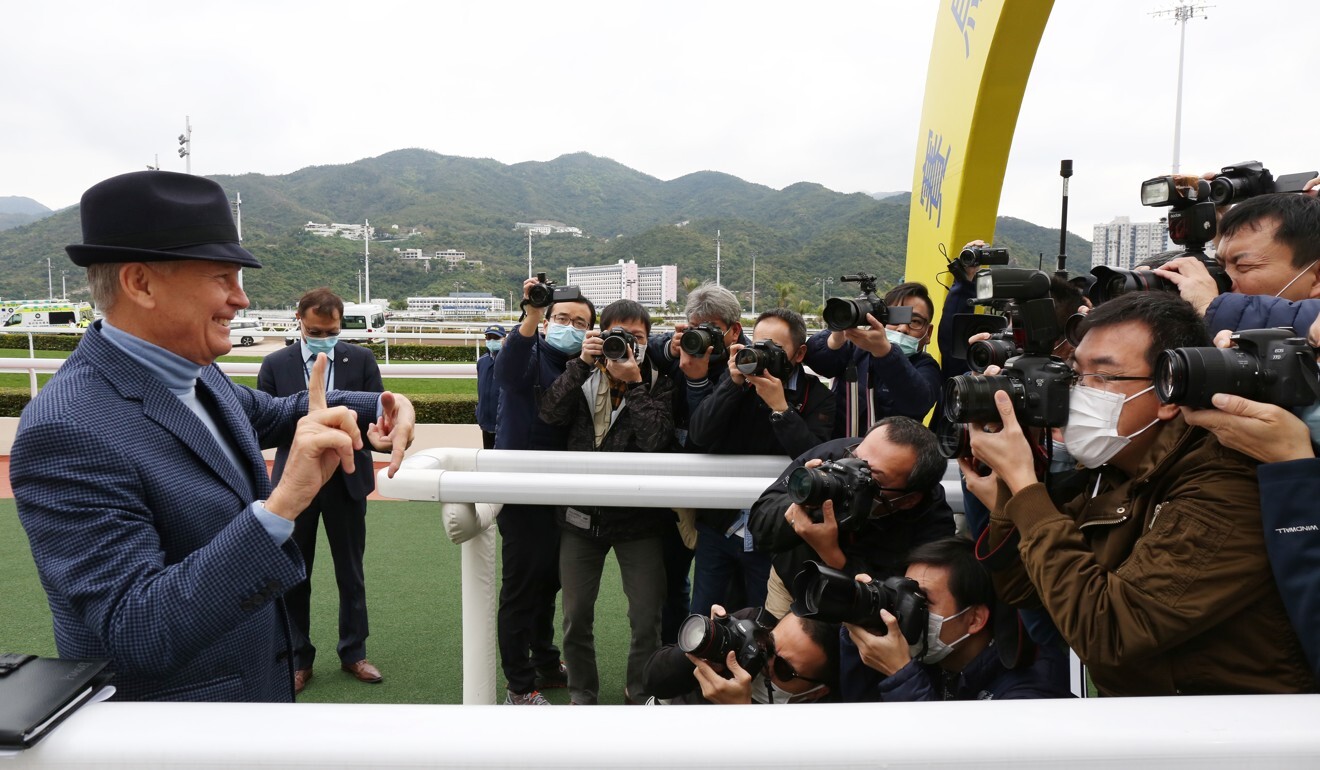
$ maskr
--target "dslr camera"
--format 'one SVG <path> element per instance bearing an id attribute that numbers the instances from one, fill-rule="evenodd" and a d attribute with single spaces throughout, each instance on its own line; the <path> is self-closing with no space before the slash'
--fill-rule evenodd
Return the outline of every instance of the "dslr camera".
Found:
<path id="1" fill-rule="evenodd" d="M 1287 408 L 1310 405 L 1320 399 L 1320 378 L 1314 352 L 1305 338 L 1296 336 L 1291 329 L 1259 329 L 1235 332 L 1230 338 L 1236 342 L 1236 348 L 1198 347 L 1177 348 L 1163 351 L 1156 360 L 1154 379 L 1155 391 L 1161 402 L 1203 408 L 1211 407 L 1211 396 L 1216 393 L 1226 393 Z"/>
<path id="2" fill-rule="evenodd" d="M 711 323 L 704 323 L 692 327 L 685 330 L 680 338 L 680 346 L 689 356 L 700 357 L 705 355 L 708 348 L 712 348 L 711 353 L 712 359 L 726 356 L 727 350 L 724 339 L 724 333 L 715 325 Z"/>
<path id="3" fill-rule="evenodd" d="M 1067 424 L 1072 371 L 1062 360 L 1052 354 L 1056 341 L 1063 335 L 1049 294 L 1050 276 L 1045 272 L 1028 268 L 991 267 L 977 273 L 977 304 L 1003 309 L 1011 319 L 1012 351 L 1007 350 L 1008 337 L 1006 332 L 991 352 L 997 356 L 1012 352 L 1012 357 L 1006 358 L 999 375 L 967 374 L 953 377 L 944 382 L 943 401 L 947 420 L 952 423 L 998 422 L 999 416 L 993 394 L 1002 390 L 1011 396 L 1019 422 L 1025 427 L 1061 427 Z"/>
<path id="4" fill-rule="evenodd" d="M 837 332 L 859 327 L 870 327 L 865 317 L 869 314 L 882 324 L 902 324 L 911 322 L 912 307 L 888 307 L 876 293 L 877 280 L 874 275 L 860 273 L 840 276 L 840 281 L 844 283 L 858 283 L 862 293 L 856 298 L 850 299 L 832 297 L 827 300 L 821 316 L 827 327 L 832 331 Z"/>
<path id="5" fill-rule="evenodd" d="M 1009 254 L 1007 248 L 987 246 L 983 247 L 969 247 L 962 250 L 956 260 L 961 267 L 968 268 L 977 268 L 995 265 L 1007 265 L 1009 261 Z"/>
<path id="6" fill-rule="evenodd" d="M 786 352 L 773 340 L 756 341 L 740 350 L 735 357 L 735 366 L 743 375 L 762 375 L 767 373 L 781 380 L 786 379 L 793 369 Z"/>
<path id="7" fill-rule="evenodd" d="M 880 610 L 885 609 L 895 616 L 902 636 L 913 648 L 923 643 L 927 631 L 929 610 L 927 598 L 917 582 L 904 576 L 892 576 L 881 582 L 860 583 L 844 573 L 809 560 L 793 580 L 792 594 L 795 598 L 791 608 L 795 615 L 825 622 L 856 624 L 881 635 L 887 634 L 887 628 L 880 616 Z"/>
<path id="8" fill-rule="evenodd" d="M 978 340 L 968 345 L 966 359 L 971 370 L 976 373 L 982 373 L 991 365 L 1003 367 L 1009 359 L 1022 355 L 1024 351 L 1017 345 L 1012 330 L 1004 329 L 991 333 L 987 340 Z"/>
<path id="9" fill-rule="evenodd" d="M 828 500 L 833 501 L 836 523 L 841 530 L 856 530 L 869 518 L 877 486 L 872 478 L 868 464 L 863 459 L 849 457 L 844 459 L 827 461 L 813 468 L 803 466 L 793 470 L 786 481 L 789 500 L 808 510 L 813 522 L 819 523 L 824 520 L 821 506 Z"/>
<path id="10" fill-rule="evenodd" d="M 735 619 L 729 616 L 712 618 L 692 613 L 682 622 L 677 637 L 677 645 L 683 652 L 692 654 L 704 660 L 722 665 L 726 663 L 728 653 L 733 651 L 739 665 L 754 676 L 762 670 L 773 651 L 773 642 L 768 630 L 761 628 L 753 619 Z"/>
<path id="11" fill-rule="evenodd" d="M 585 298 L 581 293 L 578 286 L 569 286 L 559 287 L 552 281 L 547 279 L 545 272 L 537 273 L 538 283 L 529 288 L 527 301 L 530 306 L 538 308 L 545 308 L 559 302 L 574 301 L 580 301 Z"/>
<path id="12" fill-rule="evenodd" d="M 1246 161 L 1234 165 L 1223 167 L 1217 176 L 1209 182 L 1209 196 L 1214 205 L 1226 205 L 1240 202 L 1246 199 L 1260 194 L 1302 192 L 1306 183 L 1318 174 L 1313 171 L 1283 175 L 1276 178 L 1258 161 Z"/>
<path id="13" fill-rule="evenodd" d="M 615 327 L 601 334 L 603 348 L 602 353 L 604 357 L 613 360 L 627 360 L 631 349 L 636 357 L 637 344 L 633 335 L 621 327 Z"/>

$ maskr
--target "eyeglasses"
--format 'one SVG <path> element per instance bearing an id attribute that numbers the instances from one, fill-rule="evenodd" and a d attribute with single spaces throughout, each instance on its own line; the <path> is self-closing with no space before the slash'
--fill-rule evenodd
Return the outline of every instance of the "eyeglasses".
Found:
<path id="1" fill-rule="evenodd" d="M 930 320 L 914 313 L 907 325 L 910 331 L 920 334 L 927 330 L 930 324 Z"/>
<path id="2" fill-rule="evenodd" d="M 576 329 L 581 330 L 586 330 L 589 326 L 588 322 L 579 318 L 575 318 L 566 314 L 560 313 L 550 317 L 550 322 L 564 326 L 571 326 Z"/>
<path id="3" fill-rule="evenodd" d="M 1070 386 L 1075 387 L 1079 385 L 1100 389 L 1101 385 L 1108 385 L 1116 382 L 1141 381 L 1149 382 L 1154 380 L 1152 376 L 1133 376 L 1092 373 L 1083 373 L 1073 370 Z"/>
<path id="4" fill-rule="evenodd" d="M 330 337 L 339 335 L 341 330 L 337 328 L 324 330 L 316 329 L 308 329 L 304 328 L 303 332 L 308 338 L 317 339 L 324 339 Z"/>

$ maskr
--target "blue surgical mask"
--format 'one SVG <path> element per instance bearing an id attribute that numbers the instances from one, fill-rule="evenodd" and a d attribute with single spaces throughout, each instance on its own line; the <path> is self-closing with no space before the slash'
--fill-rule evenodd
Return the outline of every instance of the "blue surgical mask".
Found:
<path id="1" fill-rule="evenodd" d="M 502 344 L 502 340 L 487 340 L 485 343 L 487 350 L 492 353 L 500 351 Z"/>
<path id="2" fill-rule="evenodd" d="M 570 325 L 565 325 L 550 323 L 545 336 L 547 343 L 556 349 L 568 355 L 576 355 L 580 353 L 585 336 L 585 330 L 577 329 Z"/>
<path id="3" fill-rule="evenodd" d="M 890 343 L 898 348 L 907 356 L 912 356 L 919 352 L 921 341 L 920 339 L 897 331 L 892 329 L 886 329 L 886 335 Z"/>
<path id="4" fill-rule="evenodd" d="M 309 351 L 314 355 L 320 353 L 324 353 L 328 356 L 332 354 L 338 340 L 338 335 L 321 338 L 305 338 L 306 345 Z"/>

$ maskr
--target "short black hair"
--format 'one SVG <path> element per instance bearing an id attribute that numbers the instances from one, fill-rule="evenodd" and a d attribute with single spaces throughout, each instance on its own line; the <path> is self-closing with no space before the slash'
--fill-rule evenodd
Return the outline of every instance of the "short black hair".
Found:
<path id="1" fill-rule="evenodd" d="M 893 287 L 884 297 L 885 304 L 889 306 L 897 306 L 904 300 L 911 297 L 917 297 L 923 300 L 927 307 L 927 315 L 928 321 L 934 317 L 934 309 L 933 302 L 925 285 L 919 282 L 904 282 Z"/>
<path id="2" fill-rule="evenodd" d="M 596 309 L 593 302 L 584 296 L 573 300 L 567 300 L 560 302 L 551 304 L 546 310 L 546 319 L 553 315 L 556 304 L 564 304 L 577 303 L 584 304 L 589 308 L 590 317 L 588 329 L 594 328 L 597 320 Z"/>
<path id="3" fill-rule="evenodd" d="M 1056 318 L 1061 332 L 1066 326 L 1068 320 L 1084 303 L 1085 294 L 1082 288 L 1064 276 L 1054 273 L 1051 277 L 1049 289 L 1049 293 L 1054 303 Z"/>
<path id="4" fill-rule="evenodd" d="M 602 330 L 607 330 L 612 327 L 618 322 L 632 320 L 641 320 L 645 325 L 647 335 L 649 336 L 651 327 L 651 320 L 650 315 L 646 308 L 634 300 L 623 298 L 610 303 L 601 311 L 600 322 Z"/>
<path id="5" fill-rule="evenodd" d="M 1158 355 L 1167 349 L 1185 347 L 1210 347 L 1211 339 L 1203 320 L 1192 305 L 1176 293 L 1165 291 L 1129 292 L 1099 305 L 1086 316 L 1079 329 L 1083 336 L 1091 330 L 1136 321 L 1142 323 L 1149 329 L 1152 339 L 1150 347 L 1145 351 L 1145 358 L 1153 372 Z"/>
<path id="6" fill-rule="evenodd" d="M 1241 203 L 1235 205 L 1218 221 L 1218 232 L 1220 236 L 1232 236 L 1244 227 L 1260 229 L 1267 219 L 1279 223 L 1273 239 L 1289 246 L 1293 254 L 1292 265 L 1300 269 L 1315 261 L 1320 259 L 1320 199 L 1295 193 L 1274 193 L 1252 197 Z"/>
<path id="7" fill-rule="evenodd" d="M 342 321 L 344 306 L 343 300 L 328 287 L 319 287 L 305 293 L 300 299 L 297 306 L 297 315 L 302 318 L 310 310 L 321 316 L 338 318 Z"/>
<path id="8" fill-rule="evenodd" d="M 838 688 L 840 653 L 840 624 L 830 623 L 814 619 L 797 616 L 808 638 L 825 652 L 826 658 L 825 667 L 813 678 L 829 687 L 831 692 L 836 692 Z"/>
<path id="9" fill-rule="evenodd" d="M 975 556 L 973 544 L 970 540 L 956 536 L 950 536 L 915 546 L 908 556 L 908 564 L 922 564 L 946 568 L 949 572 L 948 586 L 959 610 L 978 604 L 993 607 L 997 600 L 992 579 L 987 567 Z"/>
<path id="10" fill-rule="evenodd" d="M 893 443 L 913 449 L 916 459 L 905 485 L 906 490 L 920 492 L 927 496 L 940 481 L 943 476 L 948 464 L 939 451 L 937 438 L 931 430 L 917 420 L 904 416 L 895 415 L 883 418 L 872 425 L 867 434 L 882 428 L 886 431 L 885 438 Z"/>
<path id="11" fill-rule="evenodd" d="M 799 313 L 785 308 L 774 308 L 761 313 L 757 318 L 753 326 L 768 318 L 777 318 L 785 322 L 788 327 L 795 351 L 786 351 L 791 354 L 806 343 L 807 333 L 805 321 Z"/>

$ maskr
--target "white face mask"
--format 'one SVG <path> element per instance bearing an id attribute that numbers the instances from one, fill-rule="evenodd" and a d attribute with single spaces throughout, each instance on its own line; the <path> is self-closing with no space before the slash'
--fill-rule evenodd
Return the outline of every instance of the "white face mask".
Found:
<path id="1" fill-rule="evenodd" d="M 1283 292 L 1287 290 L 1292 285 L 1315 266 L 1318 261 L 1313 261 L 1304 268 L 1291 280 L 1273 296 L 1277 298 L 1281 296 Z"/>
<path id="2" fill-rule="evenodd" d="M 806 702 L 814 700 L 818 697 L 817 693 L 823 689 L 825 685 L 819 684 L 801 693 L 791 693 L 783 689 L 763 674 L 759 674 L 752 682 L 751 696 L 754 703 L 765 704 L 789 704 Z M 769 690 L 767 695 L 767 685 Z"/>
<path id="3" fill-rule="evenodd" d="M 933 612 L 928 613 L 928 626 L 925 641 L 924 649 L 914 648 L 914 658 L 925 664 L 937 664 L 954 651 L 955 646 L 971 636 L 967 633 L 952 642 L 946 643 L 941 640 L 940 636 L 943 624 L 966 613 L 971 608 L 970 606 L 946 618 Z"/>
<path id="4" fill-rule="evenodd" d="M 1119 394 L 1079 385 L 1071 390 L 1069 402 L 1069 419 L 1064 431 L 1064 437 L 1068 451 L 1076 461 L 1088 468 L 1096 468 L 1105 464 L 1128 445 L 1131 439 L 1159 422 L 1158 418 L 1129 436 L 1118 436 L 1117 428 L 1124 404 L 1154 389 L 1153 385 L 1126 399 Z"/>

